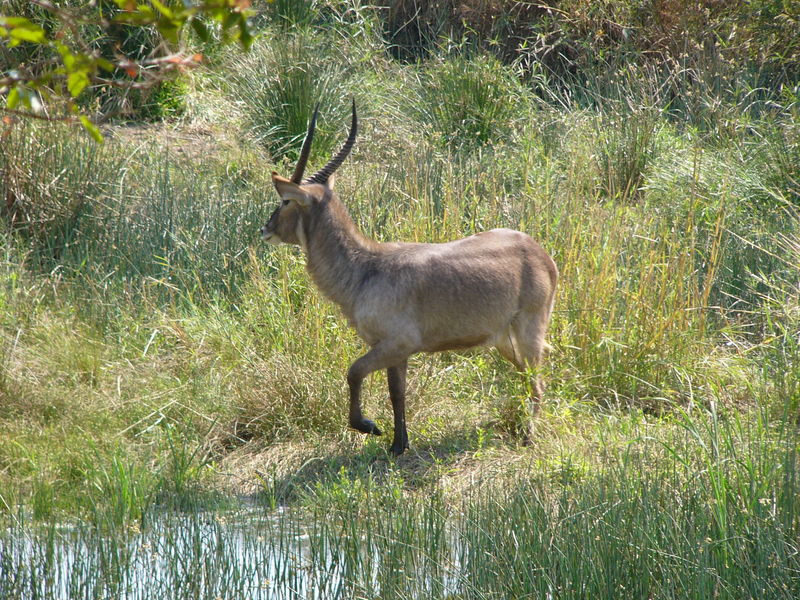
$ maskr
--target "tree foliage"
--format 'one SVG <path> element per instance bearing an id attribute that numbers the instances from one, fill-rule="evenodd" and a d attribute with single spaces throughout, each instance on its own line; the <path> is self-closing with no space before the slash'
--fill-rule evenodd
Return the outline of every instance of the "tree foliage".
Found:
<path id="1" fill-rule="evenodd" d="M 145 0 L 93 0 L 89 2 L 34 0 L 16 3 L 12 0 L 0 14 L 0 99 L 7 124 L 16 116 L 53 120 L 79 121 L 97 140 L 102 138 L 88 113 L 85 100 L 92 87 L 120 88 L 125 90 L 150 88 L 166 80 L 176 71 L 197 66 L 203 59 L 202 54 L 185 50 L 183 42 L 188 29 L 203 43 L 217 37 L 223 41 L 236 40 L 247 50 L 254 38 L 249 22 L 251 0 Z"/>

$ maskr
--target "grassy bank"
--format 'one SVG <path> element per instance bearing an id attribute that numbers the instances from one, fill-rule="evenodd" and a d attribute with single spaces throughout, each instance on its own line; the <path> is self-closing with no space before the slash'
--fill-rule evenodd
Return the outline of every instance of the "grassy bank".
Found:
<path id="1" fill-rule="evenodd" d="M 713 414 L 709 424 L 682 414 L 670 425 L 628 418 L 599 427 L 609 434 L 592 469 L 570 456 L 549 457 L 549 469 L 517 454 L 513 478 L 502 480 L 510 465 L 489 448 L 480 470 L 471 469 L 472 485 L 460 485 L 457 495 L 445 486 L 432 494 L 409 494 L 408 465 L 370 460 L 362 453 L 354 453 L 362 468 L 344 467 L 335 475 L 304 489 L 291 509 L 264 511 L 269 503 L 208 512 L 151 510 L 124 528 L 100 522 L 31 526 L 22 515 L 0 538 L 0 594 L 8 598 L 124 595 L 128 597 L 208 598 L 242 596 L 253 598 L 432 598 L 585 597 L 678 598 L 708 596 L 723 598 L 796 598 L 798 591 L 797 517 L 797 436 L 764 418 L 724 420 Z"/>
<path id="2" fill-rule="evenodd" d="M 301 522 L 270 520 L 259 535 L 310 559 L 313 570 L 250 573 L 253 577 L 379 597 L 612 596 L 624 587 L 636 597 L 792 597 L 797 595 L 797 421 L 800 414 L 800 131 L 796 88 L 779 77 L 772 88 L 742 66 L 736 94 L 709 86 L 675 89 L 673 73 L 657 72 L 648 62 L 586 66 L 581 84 L 528 70 L 472 43 L 446 44 L 419 62 L 397 61 L 386 47 L 382 22 L 354 3 L 351 11 L 324 12 L 301 27 L 270 21 L 249 55 L 213 49 L 206 71 L 187 74 L 178 85 L 181 121 L 109 125 L 102 147 L 75 130 L 27 122 L 4 129 L 0 157 L 0 197 L 4 198 L 0 298 L 0 514 L 11 528 L 0 543 L 20 552 L 12 532 L 79 517 L 84 524 L 68 535 L 44 525 L 42 556 L 23 567 L 6 551 L 0 569 L 28 574 L 6 584 L 5 595 L 24 597 L 52 580 L 46 549 L 61 543 L 97 549 L 111 530 L 126 569 L 139 569 L 130 544 L 168 544 L 153 514 L 185 509 L 239 510 L 234 492 L 253 494 L 260 507 L 287 507 Z M 525 394 L 523 382 L 499 356 L 484 352 L 414 357 L 409 370 L 409 454 L 395 461 L 385 454 L 386 442 L 346 431 L 344 373 L 365 349 L 335 308 L 312 287 L 298 249 L 261 245 L 257 231 L 277 201 L 267 174 L 289 171 L 315 100 L 321 99 L 321 124 L 310 170 L 323 163 L 342 138 L 351 95 L 356 97 L 362 124 L 358 145 L 337 176 L 337 190 L 363 232 L 380 240 L 445 241 L 493 227 L 519 228 L 542 242 L 563 274 L 550 335 L 554 350 L 545 367 L 546 399 L 529 447 L 514 437 L 513 409 Z M 392 423 L 383 378 L 375 376 L 365 387 L 365 410 L 384 426 Z M 97 573 L 87 561 L 74 584 L 99 589 L 128 575 Z M 230 589 L 198 582 L 207 595 L 249 589 L 249 574 Z M 217 570 L 233 569 L 235 560 L 222 553 Z M 241 532 L 244 547 L 264 542 Z M 213 534 L 235 544 L 224 527 Z M 186 536 L 206 535 L 189 523 Z"/>

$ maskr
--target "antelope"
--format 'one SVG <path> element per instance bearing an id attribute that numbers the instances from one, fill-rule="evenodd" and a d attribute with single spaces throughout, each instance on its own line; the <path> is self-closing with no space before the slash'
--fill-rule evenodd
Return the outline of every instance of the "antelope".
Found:
<path id="1" fill-rule="evenodd" d="M 398 457 L 409 447 L 405 415 L 407 363 L 412 354 L 492 345 L 520 371 L 531 375 L 531 410 L 536 413 L 543 391 L 540 375 L 534 370 L 549 347 L 544 339 L 553 308 L 558 274 L 554 261 L 537 242 L 523 232 L 507 229 L 495 229 L 446 243 L 375 242 L 360 233 L 334 190 L 334 174 L 350 153 L 356 139 L 358 123 L 354 100 L 349 135 L 339 151 L 323 168 L 309 178 L 302 179 L 313 139 L 318 110 L 312 115 L 293 175 L 288 180 L 273 171 L 272 180 L 281 202 L 260 231 L 266 243 L 300 245 L 306 257 L 306 268 L 318 288 L 337 305 L 370 349 L 350 366 L 346 376 L 349 389 L 349 427 L 366 434 L 382 435 L 376 423 L 362 415 L 360 396 L 363 379 L 374 371 L 386 369 L 395 432 L 389 452 Z"/>

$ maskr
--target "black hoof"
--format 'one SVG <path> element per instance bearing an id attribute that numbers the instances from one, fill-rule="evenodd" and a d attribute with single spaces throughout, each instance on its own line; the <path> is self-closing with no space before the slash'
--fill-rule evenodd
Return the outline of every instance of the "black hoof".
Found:
<path id="1" fill-rule="evenodd" d="M 408 445 L 398 444 L 392 444 L 389 451 L 393 456 L 398 457 L 403 454 L 406 449 L 408 449 Z"/>
<path id="2" fill-rule="evenodd" d="M 382 435 L 381 431 L 374 422 L 368 419 L 362 419 L 361 422 L 354 423 L 352 422 L 350 423 L 350 427 L 356 430 L 366 434 L 372 434 L 378 436 Z"/>

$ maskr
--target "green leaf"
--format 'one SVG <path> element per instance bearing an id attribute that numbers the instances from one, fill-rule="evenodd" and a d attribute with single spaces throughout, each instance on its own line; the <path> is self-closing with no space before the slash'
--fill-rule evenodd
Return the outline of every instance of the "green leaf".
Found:
<path id="1" fill-rule="evenodd" d="M 254 37 L 250 31 L 247 21 L 246 17 L 242 16 L 239 22 L 239 36 L 240 42 L 244 50 L 249 50 L 254 40 Z"/>
<path id="2" fill-rule="evenodd" d="M 173 15 L 172 11 L 163 4 L 157 0 L 150 0 L 153 5 L 160 12 L 167 18 L 172 19 Z"/>
<path id="3" fill-rule="evenodd" d="M 227 29 L 237 23 L 239 15 L 234 12 L 230 12 L 225 17 L 222 23 L 223 29 Z"/>
<path id="4" fill-rule="evenodd" d="M 55 42 L 54 44 L 57 50 L 61 56 L 64 64 L 67 70 L 72 70 L 75 66 L 77 58 L 76 57 L 67 46 L 59 42 Z"/>
<path id="5" fill-rule="evenodd" d="M 8 17 L 0 16 L 0 24 L 12 27 L 22 27 L 27 28 L 38 27 L 28 19 L 23 17 Z"/>
<path id="6" fill-rule="evenodd" d="M 103 138 L 98 128 L 84 115 L 80 115 L 79 119 L 84 128 L 97 142 L 102 142 Z"/>
<path id="7" fill-rule="evenodd" d="M 46 42 L 46 38 L 44 30 L 37 26 L 31 28 L 23 27 L 17 27 L 10 30 L 10 37 L 16 40 L 32 42 L 41 44 Z"/>
<path id="8" fill-rule="evenodd" d="M 88 74 L 85 70 L 81 70 L 69 74 L 67 81 L 67 86 L 69 91 L 73 98 L 79 96 L 82 91 L 88 86 L 90 82 Z"/>
<path id="9" fill-rule="evenodd" d="M 141 19 L 142 18 L 150 20 L 155 20 L 155 11 L 149 6 L 141 4 L 137 6 L 137 12 L 141 15 Z"/>
<path id="10" fill-rule="evenodd" d="M 116 13 L 112 19 L 113 22 L 140 25 L 152 24 L 156 19 L 155 12 L 150 6 L 144 5 L 138 5 L 135 11 L 124 11 Z"/>
<path id="11" fill-rule="evenodd" d="M 158 20 L 156 26 L 160 33 L 169 41 L 177 43 L 179 38 L 179 26 L 173 21 L 163 18 Z"/>
<path id="12" fill-rule="evenodd" d="M 20 91 L 18 87 L 13 87 L 10 91 L 7 97 L 6 107 L 9 109 L 14 109 L 18 105 L 20 98 Z"/>
<path id="13" fill-rule="evenodd" d="M 107 60 L 103 58 L 97 58 L 96 61 L 98 68 L 102 69 L 108 72 L 113 72 L 115 68 L 116 68 L 114 64 Z"/>

